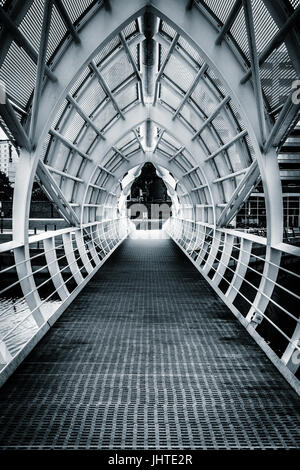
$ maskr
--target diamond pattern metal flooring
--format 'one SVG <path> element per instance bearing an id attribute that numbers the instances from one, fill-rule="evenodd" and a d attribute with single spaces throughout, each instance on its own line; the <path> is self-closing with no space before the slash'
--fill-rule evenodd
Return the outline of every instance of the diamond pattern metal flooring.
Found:
<path id="1" fill-rule="evenodd" d="M 259 348 L 176 245 L 170 240 L 126 240 L 97 274 L 0 391 L 0 447 L 9 449 L 250 449 L 300 448 L 299 399 Z"/>

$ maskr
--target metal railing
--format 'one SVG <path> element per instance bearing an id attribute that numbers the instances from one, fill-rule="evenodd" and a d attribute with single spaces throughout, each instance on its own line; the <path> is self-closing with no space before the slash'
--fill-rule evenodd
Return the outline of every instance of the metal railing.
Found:
<path id="1" fill-rule="evenodd" d="M 10 242 L 0 244 L 0 255 L 5 254 L 6 264 L 0 271 L 1 286 L 0 291 L 0 354 L 0 385 L 7 378 L 35 344 L 34 339 L 42 336 L 72 301 L 104 262 L 128 235 L 132 228 L 130 221 L 126 217 L 117 219 L 91 223 L 85 225 L 79 228 L 73 227 L 30 236 L 26 245 Z"/>
<path id="2" fill-rule="evenodd" d="M 273 246 L 269 246 L 266 238 L 231 229 L 216 228 L 212 225 L 179 218 L 171 217 L 163 227 L 185 253 L 230 309 L 240 320 L 254 338 L 295 389 L 299 390 L 300 338 L 300 306 L 299 287 L 300 273 L 299 266 L 300 248 L 283 243 Z"/>

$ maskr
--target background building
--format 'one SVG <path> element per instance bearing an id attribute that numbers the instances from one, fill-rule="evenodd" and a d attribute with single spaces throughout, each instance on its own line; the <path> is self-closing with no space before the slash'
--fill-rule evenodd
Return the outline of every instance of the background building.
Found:
<path id="1" fill-rule="evenodd" d="M 9 140 L 0 140 L 0 170 L 7 175 L 11 183 L 14 184 L 15 180 L 16 164 L 18 157 L 17 151 Z"/>

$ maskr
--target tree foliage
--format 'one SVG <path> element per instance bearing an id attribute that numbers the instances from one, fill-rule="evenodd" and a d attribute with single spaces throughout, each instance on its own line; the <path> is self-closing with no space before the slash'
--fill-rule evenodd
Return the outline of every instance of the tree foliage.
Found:
<path id="1" fill-rule="evenodd" d="M 7 201 L 12 200 L 13 194 L 13 188 L 10 182 L 8 177 L 4 172 L 0 171 L 0 200 L 3 201 Z"/>

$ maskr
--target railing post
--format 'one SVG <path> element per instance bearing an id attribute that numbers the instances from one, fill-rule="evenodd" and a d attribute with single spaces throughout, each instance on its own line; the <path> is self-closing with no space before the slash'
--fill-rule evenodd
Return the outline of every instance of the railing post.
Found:
<path id="1" fill-rule="evenodd" d="M 232 280 L 228 290 L 225 295 L 227 298 L 228 302 L 232 303 L 236 297 L 243 282 L 247 271 L 250 258 L 251 255 L 252 241 L 247 239 L 241 238 L 241 245 L 236 269 Z"/>
<path id="2" fill-rule="evenodd" d="M 95 248 L 95 246 L 93 236 L 93 231 L 95 226 L 90 226 L 89 229 L 89 234 L 91 238 L 87 243 L 88 248 L 91 254 L 96 265 L 97 266 L 101 261 L 100 257 L 99 257 Z"/>
<path id="3" fill-rule="evenodd" d="M 203 268 L 203 270 L 204 274 L 208 274 L 208 273 L 212 267 L 214 261 L 217 255 L 218 250 L 221 242 L 221 233 L 220 231 L 216 231 L 214 236 L 212 240 L 212 245 L 207 259 Z"/>
<path id="4" fill-rule="evenodd" d="M 110 250 L 109 243 L 106 235 L 104 234 L 106 233 L 104 229 L 106 222 L 105 222 L 101 224 L 100 229 L 100 234 L 102 238 L 100 238 L 104 241 L 102 242 L 105 250 L 106 254 L 108 254 Z"/>
<path id="5" fill-rule="evenodd" d="M 75 257 L 73 244 L 72 241 L 72 233 L 64 233 L 62 237 L 67 261 L 74 279 L 79 286 L 82 283 L 84 279 L 78 267 L 78 265 Z"/>
<path id="6" fill-rule="evenodd" d="M 197 257 L 196 261 L 200 268 L 202 262 L 205 263 L 204 258 L 206 253 L 209 253 L 212 245 L 208 243 L 207 239 L 208 232 L 213 230 L 213 235 L 208 237 L 208 239 L 211 239 L 211 244 L 215 236 L 215 230 L 204 227 L 204 234 L 202 246 Z"/>
<path id="7" fill-rule="evenodd" d="M 14 254 L 17 272 L 21 288 L 29 308 L 33 312 L 32 315 L 38 327 L 42 326 L 45 322 L 45 319 L 40 309 L 41 301 L 35 282 L 33 275 L 31 263 L 29 259 L 30 255 L 29 245 L 28 244 L 25 246 L 18 247 L 14 249 Z"/>
<path id="8" fill-rule="evenodd" d="M 79 253 L 85 268 L 89 274 L 93 271 L 93 267 L 88 257 L 84 241 L 83 229 L 78 229 L 80 230 L 76 230 L 75 234 L 77 246 Z"/>
<path id="9" fill-rule="evenodd" d="M 53 283 L 55 287 L 58 294 L 62 301 L 66 300 L 70 294 L 64 282 L 60 269 L 58 262 L 57 257 L 55 246 L 55 242 L 54 237 L 50 237 L 52 238 L 47 238 L 43 240 L 46 262 L 47 260 L 47 266 Z"/>
<path id="10" fill-rule="evenodd" d="M 266 249 L 266 254 L 265 263 L 262 276 L 258 290 L 252 305 L 246 317 L 246 319 L 250 322 L 253 315 L 255 313 L 259 310 L 259 313 L 264 313 L 269 303 L 269 298 L 271 298 L 274 288 L 274 282 L 276 281 L 278 274 L 281 257 L 281 251 L 272 249 L 269 245 Z M 254 325 L 255 328 L 258 325 Z"/>
<path id="11" fill-rule="evenodd" d="M 101 237 L 101 230 L 100 228 L 102 224 L 98 224 L 96 230 L 96 238 L 95 242 L 100 245 L 103 255 L 103 257 L 105 257 L 107 253 L 107 252 L 103 244 L 103 241 Z"/>
<path id="12" fill-rule="evenodd" d="M 234 235 L 229 234 L 225 232 L 224 245 L 223 250 L 220 258 L 218 267 L 212 279 L 212 282 L 218 286 L 223 277 L 226 270 L 229 265 L 230 259 L 231 259 L 232 249 L 234 245 Z M 229 283 L 228 286 L 229 288 Z"/>

